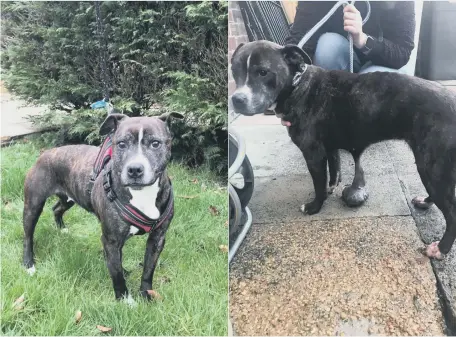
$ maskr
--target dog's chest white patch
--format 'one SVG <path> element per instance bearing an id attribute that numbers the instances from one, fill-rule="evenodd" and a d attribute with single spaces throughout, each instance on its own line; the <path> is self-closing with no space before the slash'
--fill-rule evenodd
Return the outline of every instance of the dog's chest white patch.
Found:
<path id="1" fill-rule="evenodd" d="M 160 213 L 156 205 L 156 201 L 159 190 L 159 182 L 160 178 L 158 178 L 154 184 L 150 186 L 146 186 L 140 190 L 136 190 L 129 188 L 129 190 L 132 196 L 130 203 L 137 208 L 151 219 L 157 219 L 160 217 Z M 130 228 L 130 233 L 134 234 L 132 232 L 132 228 Z"/>

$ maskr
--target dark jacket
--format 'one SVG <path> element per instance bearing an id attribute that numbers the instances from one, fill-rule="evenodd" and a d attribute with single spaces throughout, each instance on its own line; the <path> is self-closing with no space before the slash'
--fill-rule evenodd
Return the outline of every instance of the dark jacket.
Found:
<path id="1" fill-rule="evenodd" d="M 371 1 L 371 16 L 363 27 L 363 32 L 375 38 L 374 47 L 367 56 L 355 49 L 358 56 L 363 63 L 370 60 L 376 65 L 399 69 L 407 63 L 414 47 L 415 19 L 414 1 L 402 1 L 394 2 L 395 6 L 392 10 L 386 7 L 393 2 Z M 286 40 L 286 44 L 297 44 L 304 35 L 308 31 L 326 15 L 336 2 L 330 1 L 299 1 L 295 18 L 290 34 Z M 303 48 L 313 59 L 318 39 L 323 33 L 332 32 L 347 36 L 347 32 L 343 31 L 343 5 L 336 12 L 311 38 Z M 356 1 L 355 6 L 360 12 L 364 20 L 368 8 L 364 1 Z"/>

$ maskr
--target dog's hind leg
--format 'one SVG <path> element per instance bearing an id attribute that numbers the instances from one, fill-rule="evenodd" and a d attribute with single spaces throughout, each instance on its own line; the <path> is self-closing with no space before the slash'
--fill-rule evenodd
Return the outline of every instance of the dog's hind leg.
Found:
<path id="1" fill-rule="evenodd" d="M 24 186 L 24 199 L 23 222 L 24 233 L 23 246 L 23 263 L 26 268 L 28 273 L 32 275 L 35 271 L 34 262 L 33 239 L 36 225 L 41 214 L 47 198 L 52 194 L 50 190 L 49 185 L 43 184 L 40 187 L 40 181 L 42 175 L 41 168 L 35 167 L 29 172 L 26 178 Z M 36 188 L 37 185 L 41 188 Z"/>
<path id="2" fill-rule="evenodd" d="M 329 180 L 329 185 L 328 194 L 332 194 L 341 181 L 341 174 L 340 155 L 339 150 L 328 151 L 328 163 L 330 179 Z"/>
<path id="3" fill-rule="evenodd" d="M 456 238 L 456 201 L 455 192 L 456 178 L 454 174 L 452 176 L 450 169 L 440 162 L 435 162 L 433 166 L 429 168 L 429 162 L 426 167 L 420 154 L 416 156 L 417 167 L 424 186 L 429 194 L 428 200 L 434 201 L 436 206 L 441 210 L 446 222 L 446 230 L 441 240 L 432 243 L 426 247 L 425 253 L 429 258 L 443 259 L 445 254 L 449 252 Z M 432 168 L 437 168 L 433 172 Z M 439 174 L 441 172 L 444 174 Z"/>
<path id="4" fill-rule="evenodd" d="M 42 200 L 32 197 L 25 197 L 24 203 L 28 206 L 24 206 L 23 219 L 24 232 L 23 247 L 23 263 L 26 268 L 28 273 L 32 275 L 35 271 L 34 262 L 33 239 L 35 228 L 38 220 L 42 212 L 46 199 Z"/>
<path id="5" fill-rule="evenodd" d="M 346 204 L 350 207 L 356 207 L 362 205 L 366 201 L 368 197 L 368 193 L 365 187 L 365 183 L 364 172 L 360 162 L 362 152 L 351 152 L 355 162 L 355 175 L 352 184 L 349 186 L 345 187 L 342 193 L 342 197 Z"/>
<path id="6" fill-rule="evenodd" d="M 445 193 L 443 197 L 435 200 L 436 205 L 442 212 L 444 216 L 446 223 L 446 227 L 445 232 L 441 240 L 436 242 L 432 242 L 426 249 L 425 253 L 429 258 L 443 259 L 445 254 L 447 254 L 451 249 L 456 238 L 456 198 L 454 194 L 455 184 L 453 184 L 451 188 L 447 188 Z"/>
<path id="7" fill-rule="evenodd" d="M 64 229 L 66 228 L 63 221 L 63 216 L 65 212 L 69 209 L 75 204 L 74 201 L 69 199 L 67 195 L 58 193 L 59 200 L 53 207 L 54 218 L 57 226 L 60 229 Z"/>

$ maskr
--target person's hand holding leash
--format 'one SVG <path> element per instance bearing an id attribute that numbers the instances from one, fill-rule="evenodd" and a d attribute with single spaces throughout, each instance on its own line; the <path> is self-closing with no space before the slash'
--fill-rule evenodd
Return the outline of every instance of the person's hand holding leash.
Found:
<path id="1" fill-rule="evenodd" d="M 365 46 L 367 39 L 367 35 L 363 32 L 362 27 L 362 18 L 360 13 L 354 5 L 349 4 L 344 7 L 344 30 L 352 34 L 354 46 L 359 49 Z"/>

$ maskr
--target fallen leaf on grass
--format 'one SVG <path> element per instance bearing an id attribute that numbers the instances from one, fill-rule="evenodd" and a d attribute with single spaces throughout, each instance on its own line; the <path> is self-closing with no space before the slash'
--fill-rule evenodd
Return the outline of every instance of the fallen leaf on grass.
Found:
<path id="1" fill-rule="evenodd" d="M 218 216 L 219 214 L 219 212 L 216 207 L 211 205 L 210 207 L 209 205 L 209 209 L 212 215 L 214 216 Z"/>
<path id="2" fill-rule="evenodd" d="M 25 293 L 20 296 L 20 297 L 15 300 L 12 306 L 15 310 L 22 310 L 24 308 L 23 303 L 25 299 Z"/>
<path id="3" fill-rule="evenodd" d="M 220 251 L 223 251 L 221 252 L 227 253 L 228 251 L 228 246 L 226 245 L 220 245 L 219 247 Z"/>
<path id="4" fill-rule="evenodd" d="M 104 332 L 108 332 L 112 330 L 112 328 L 106 327 L 99 325 L 96 326 L 99 331 Z"/>
<path id="5" fill-rule="evenodd" d="M 147 293 L 155 299 L 161 300 L 162 298 L 160 294 L 154 290 L 147 290 Z"/>
<path id="6" fill-rule="evenodd" d="M 190 196 L 184 195 L 180 196 L 176 196 L 179 198 L 189 199 L 193 199 L 198 197 L 198 195 L 192 195 Z"/>
<path id="7" fill-rule="evenodd" d="M 194 184 L 197 184 L 198 183 L 198 179 L 196 178 L 192 180 L 188 180 Z"/>
<path id="8" fill-rule="evenodd" d="M 75 323 L 77 324 L 81 321 L 82 317 L 82 313 L 81 311 L 77 311 L 75 317 Z"/>
<path id="9" fill-rule="evenodd" d="M 227 219 L 225 223 L 224 222 L 224 226 L 226 229 L 229 225 L 229 221 Z"/>

